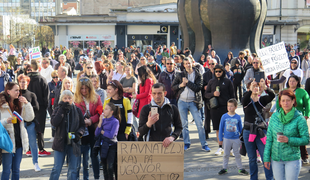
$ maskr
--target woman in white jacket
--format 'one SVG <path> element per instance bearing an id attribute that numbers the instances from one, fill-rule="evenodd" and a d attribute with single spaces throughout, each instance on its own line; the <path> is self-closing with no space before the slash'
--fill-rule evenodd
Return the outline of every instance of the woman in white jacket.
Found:
<path id="1" fill-rule="evenodd" d="M 24 121 L 32 121 L 34 118 L 34 114 L 33 109 L 31 103 L 28 102 L 24 96 L 20 96 L 20 89 L 18 84 L 14 83 L 8 82 L 5 87 L 5 91 L 0 93 L 0 120 L 5 129 L 8 131 L 11 140 L 13 144 L 13 149 L 11 154 L 3 150 L 2 151 L 2 165 L 3 169 L 1 179 L 5 179 L 8 180 L 10 176 L 12 169 L 12 174 L 11 179 L 19 179 L 20 165 L 22 157 L 22 151 L 26 152 L 29 148 L 28 139 L 28 135 L 26 130 L 24 126 Z M 22 117 L 22 121 L 14 119 L 13 111 L 16 111 Z"/>

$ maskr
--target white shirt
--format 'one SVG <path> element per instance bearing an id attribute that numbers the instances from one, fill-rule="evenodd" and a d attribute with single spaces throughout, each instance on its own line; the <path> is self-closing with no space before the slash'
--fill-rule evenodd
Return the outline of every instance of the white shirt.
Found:
<path id="1" fill-rule="evenodd" d="M 287 88 L 287 86 L 286 85 L 288 80 L 290 76 L 291 70 L 294 74 L 295 75 L 299 77 L 300 77 L 300 83 L 302 81 L 303 77 L 303 71 L 299 68 L 295 69 L 297 70 L 288 69 L 284 72 L 283 76 L 286 77 L 285 88 Z"/>
<path id="2" fill-rule="evenodd" d="M 47 83 L 51 82 L 52 80 L 51 74 L 54 70 L 50 64 L 46 69 L 42 68 L 40 72 L 41 75 L 46 79 Z"/>

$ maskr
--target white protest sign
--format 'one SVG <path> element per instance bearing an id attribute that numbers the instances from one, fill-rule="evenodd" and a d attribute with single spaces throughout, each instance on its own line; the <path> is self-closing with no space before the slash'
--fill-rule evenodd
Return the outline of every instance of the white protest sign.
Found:
<path id="1" fill-rule="evenodd" d="M 35 48 L 31 48 L 29 51 L 29 55 L 31 60 L 34 59 L 42 57 L 41 56 L 40 48 L 38 47 L 33 47 Z"/>
<path id="2" fill-rule="evenodd" d="M 271 75 L 287 69 L 290 68 L 290 64 L 286 50 L 284 42 L 283 42 L 270 46 L 266 47 L 262 49 L 258 50 L 257 55 L 261 58 L 263 69 L 264 67 L 265 76 Z"/>

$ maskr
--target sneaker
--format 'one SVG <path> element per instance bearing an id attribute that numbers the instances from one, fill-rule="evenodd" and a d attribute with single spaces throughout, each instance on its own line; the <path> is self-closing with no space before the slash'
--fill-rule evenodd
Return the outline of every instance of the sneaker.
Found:
<path id="1" fill-rule="evenodd" d="M 32 156 L 31 151 L 27 151 L 26 154 L 26 156 L 31 157 Z"/>
<path id="2" fill-rule="evenodd" d="M 221 175 L 226 174 L 227 173 L 227 169 L 223 169 L 219 171 L 218 174 Z"/>
<path id="3" fill-rule="evenodd" d="M 202 146 L 202 150 L 208 152 L 212 151 L 211 150 L 208 146 L 209 145 L 204 145 L 206 146 Z"/>
<path id="4" fill-rule="evenodd" d="M 37 172 L 41 171 L 40 167 L 39 167 L 38 163 L 35 163 L 34 168 L 35 171 Z"/>
<path id="5" fill-rule="evenodd" d="M 39 156 L 42 157 L 51 155 L 51 153 L 44 150 L 43 150 L 39 152 Z"/>
<path id="6" fill-rule="evenodd" d="M 186 151 L 190 148 L 190 144 L 185 144 L 184 147 L 184 151 Z"/>
<path id="7" fill-rule="evenodd" d="M 53 142 L 54 141 L 54 137 L 53 137 L 47 142 Z"/>
<path id="8" fill-rule="evenodd" d="M 231 149 L 230 154 L 230 156 L 235 157 L 233 150 L 234 149 Z"/>
<path id="9" fill-rule="evenodd" d="M 223 149 L 221 148 L 219 148 L 215 153 L 216 156 L 218 156 L 222 154 L 223 154 Z"/>
<path id="10" fill-rule="evenodd" d="M 245 169 L 241 169 L 237 171 L 239 172 L 238 173 L 242 175 L 249 175 L 249 174 Z"/>
<path id="11" fill-rule="evenodd" d="M 303 159 L 302 162 L 304 164 L 309 164 L 309 160 L 307 159 Z"/>
<path id="12" fill-rule="evenodd" d="M 262 163 L 262 161 L 261 157 L 257 157 L 257 163 Z"/>
<path id="13" fill-rule="evenodd" d="M 190 124 L 191 122 L 191 124 L 195 124 L 195 120 L 193 120 L 195 119 L 191 120 Z"/>

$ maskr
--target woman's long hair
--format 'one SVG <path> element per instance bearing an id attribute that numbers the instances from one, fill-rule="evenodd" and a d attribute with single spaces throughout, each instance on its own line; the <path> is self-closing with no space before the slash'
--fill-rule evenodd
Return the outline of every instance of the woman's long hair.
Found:
<path id="1" fill-rule="evenodd" d="M 83 98 L 83 96 L 80 91 L 83 85 L 84 85 L 89 88 L 89 93 L 87 97 L 84 97 L 91 103 L 97 103 L 97 95 L 90 79 L 86 77 L 81 77 L 77 82 L 76 90 L 74 95 L 75 103 L 80 103 L 84 101 Z"/>
<path id="2" fill-rule="evenodd" d="M 116 107 L 112 102 L 110 102 L 105 105 L 108 106 L 109 106 L 113 112 L 113 116 L 120 121 L 118 122 L 121 123 L 121 118 L 120 109 L 117 105 Z"/>
<path id="3" fill-rule="evenodd" d="M 70 81 L 71 83 L 71 88 L 69 90 L 73 93 L 74 92 L 73 89 L 73 80 L 69 77 L 67 77 L 62 80 L 62 85 L 60 93 L 62 93 L 65 89 L 64 84 L 66 83 L 64 82 Z"/>
<path id="4" fill-rule="evenodd" d="M 104 68 L 103 62 L 101 61 L 96 61 L 95 64 L 95 69 L 98 75 L 101 74 Z"/>
<path id="5" fill-rule="evenodd" d="M 144 65 L 138 68 L 138 75 L 141 81 L 141 85 L 144 86 L 146 79 L 151 78 L 153 81 L 153 83 L 156 83 L 156 79 L 153 73 L 152 72 L 147 66 Z"/>
<path id="6" fill-rule="evenodd" d="M 8 90 L 12 90 L 15 85 L 20 86 L 17 83 L 13 82 L 8 82 L 5 87 L 4 92 L 0 94 L 0 106 L 1 106 L 7 102 L 8 103 L 10 108 L 12 112 L 15 111 L 19 113 L 20 115 L 22 111 L 22 103 L 18 100 L 20 99 L 14 99 L 11 103 L 11 97 L 7 92 Z"/>

